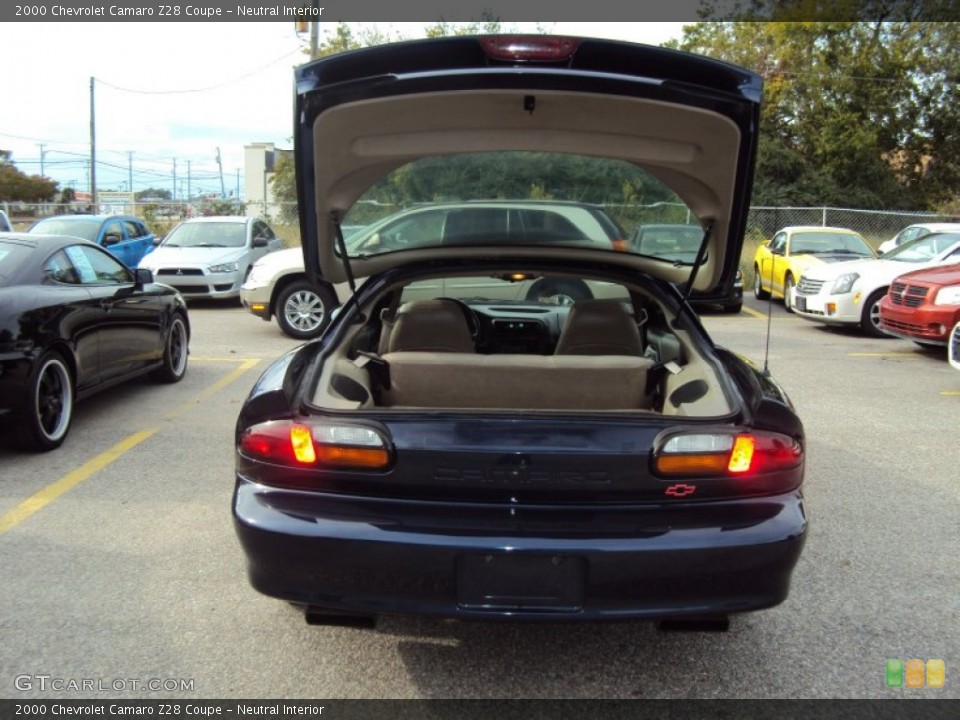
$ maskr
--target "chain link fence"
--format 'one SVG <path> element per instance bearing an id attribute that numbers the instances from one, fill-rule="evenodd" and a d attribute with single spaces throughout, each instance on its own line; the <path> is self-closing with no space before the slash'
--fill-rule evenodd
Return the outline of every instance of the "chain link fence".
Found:
<path id="1" fill-rule="evenodd" d="M 859 232 L 874 249 L 908 225 L 923 222 L 960 222 L 959 217 L 923 212 L 881 211 L 826 207 L 752 207 L 749 213 L 741 262 L 748 283 L 752 281 L 752 260 L 757 247 L 782 227 L 804 225 L 844 227 Z M 660 203 L 650 204 L 606 204 L 605 209 L 627 234 L 638 225 L 669 223 L 691 224 L 696 222 L 689 210 L 682 203 Z M 110 212 L 133 215 L 143 218 L 156 234 L 163 235 L 182 219 L 205 213 L 204 207 L 180 202 L 154 202 L 146 203 L 126 202 L 122 208 L 107 208 Z M 245 205 L 245 214 L 266 219 L 289 246 L 300 245 L 299 226 L 287 219 L 296 216 L 295 204 L 269 203 L 258 202 Z M 37 219 L 57 214 L 87 212 L 89 208 L 72 205 L 7 203 L 0 202 L 17 230 L 25 230 Z M 355 224 L 367 224 L 404 209 L 403 205 L 377 202 L 360 202 L 351 212 L 348 220 Z"/>

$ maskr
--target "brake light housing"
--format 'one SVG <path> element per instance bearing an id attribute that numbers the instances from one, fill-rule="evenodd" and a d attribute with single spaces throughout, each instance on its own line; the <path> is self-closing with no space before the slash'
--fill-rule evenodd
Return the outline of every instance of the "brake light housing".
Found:
<path id="1" fill-rule="evenodd" d="M 569 60 L 579 47 L 580 41 L 574 38 L 558 36 L 516 34 L 518 35 L 494 35 L 481 37 L 479 41 L 485 54 L 492 60 L 510 62 L 561 62 Z"/>
<path id="2" fill-rule="evenodd" d="M 797 439 L 784 434 L 764 431 L 734 432 L 721 431 L 713 432 L 699 432 L 674 433 L 662 438 L 654 452 L 652 469 L 655 475 L 665 478 L 742 478 L 747 479 L 773 473 L 782 473 L 802 468 L 804 457 L 802 445 Z"/>
<path id="3" fill-rule="evenodd" d="M 238 450 L 246 459 L 298 469 L 315 470 L 353 470 L 382 471 L 388 469 L 393 461 L 389 442 L 379 431 L 370 427 L 318 421 L 277 420 L 257 424 L 245 430 L 238 443 Z"/>

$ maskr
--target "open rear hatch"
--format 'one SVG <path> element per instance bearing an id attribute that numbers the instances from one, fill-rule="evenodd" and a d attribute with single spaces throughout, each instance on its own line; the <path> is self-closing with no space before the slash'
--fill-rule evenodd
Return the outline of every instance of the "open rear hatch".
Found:
<path id="1" fill-rule="evenodd" d="M 498 257 L 615 263 L 676 284 L 689 284 L 701 294 L 722 296 L 733 284 L 738 267 L 753 176 L 762 82 L 758 75 L 723 63 L 669 50 L 614 41 L 543 36 L 478 36 L 412 41 L 337 54 L 297 68 L 295 145 L 301 229 L 307 272 L 335 283 L 426 260 L 490 257 L 492 245 Z M 354 206 L 383 204 L 385 177 L 423 159 L 456 158 L 493 153 L 527 153 L 526 158 L 566 155 L 609 159 L 643 171 L 674 193 L 704 233 L 705 242 L 694 263 L 668 262 L 615 243 L 572 243 L 552 237 L 509 236 L 480 238 L 475 242 L 445 243 L 440 235 L 419 237 L 401 247 L 342 243 L 338 227 Z M 522 200 L 539 193 L 554 197 L 563 187 L 523 188 Z"/>

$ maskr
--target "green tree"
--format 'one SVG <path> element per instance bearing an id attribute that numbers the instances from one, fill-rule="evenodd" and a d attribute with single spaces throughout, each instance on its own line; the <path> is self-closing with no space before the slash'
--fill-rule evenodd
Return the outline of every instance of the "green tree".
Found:
<path id="1" fill-rule="evenodd" d="M 288 224 L 295 223 L 298 217 L 297 200 L 298 202 L 295 179 L 295 164 L 292 153 L 280 153 L 274 165 L 274 172 L 270 180 L 274 197 L 281 206 L 278 218 L 281 223 Z"/>
<path id="2" fill-rule="evenodd" d="M 951 48 L 960 38 L 960 27 L 955 23 L 929 22 L 702 22 L 684 27 L 684 38 L 671 45 L 750 68 L 764 76 L 765 85 L 755 203 L 834 204 L 872 208 L 928 208 L 958 193 L 960 150 L 960 60 L 951 52 L 931 52 L 932 48 Z M 786 3 L 793 16 L 812 16 L 817 2 Z"/>
<path id="3" fill-rule="evenodd" d="M 134 196 L 136 201 L 141 201 L 145 199 L 151 199 L 169 201 L 173 198 L 170 189 L 155 188 L 151 187 L 141 191 L 136 192 Z"/>
<path id="4" fill-rule="evenodd" d="M 5 150 L 0 150 L 0 200 L 9 201 L 16 201 L 32 203 L 52 201 L 57 194 L 59 187 L 58 183 L 46 177 L 35 175 L 28 175 L 19 170 L 12 160 L 12 152 Z"/>
<path id="5" fill-rule="evenodd" d="M 428 38 L 485 34 L 496 34 L 503 31 L 501 21 L 490 12 L 486 11 L 481 13 L 479 21 L 464 23 L 452 23 L 441 21 L 426 27 L 425 34 Z"/>

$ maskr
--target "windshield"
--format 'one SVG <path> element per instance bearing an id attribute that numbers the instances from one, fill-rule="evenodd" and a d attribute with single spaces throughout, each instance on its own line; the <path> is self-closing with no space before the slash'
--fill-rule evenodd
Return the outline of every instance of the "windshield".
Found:
<path id="1" fill-rule="evenodd" d="M 791 253 L 796 254 L 809 254 L 816 255 L 839 254 L 863 257 L 874 257 L 875 253 L 862 237 L 856 234 L 821 231 L 794 233 L 791 243 Z"/>
<path id="2" fill-rule="evenodd" d="M 692 261 L 703 234 L 696 225 L 693 257 L 661 255 L 642 245 L 631 245 L 623 228 L 655 224 L 683 224 L 691 222 L 692 213 L 676 194 L 650 174 L 632 164 L 616 159 L 542 152 L 489 152 L 426 157 L 394 170 L 359 199 L 343 219 L 343 226 L 362 226 L 346 238 L 349 255 L 363 257 L 440 245 L 541 245 L 578 246 L 610 252 L 630 252 L 667 260 Z"/>
<path id="3" fill-rule="evenodd" d="M 892 260 L 902 262 L 917 263 L 931 260 L 960 241 L 960 233 L 933 233 L 908 242 L 901 245 L 883 256 L 883 260 Z"/>
<path id="4" fill-rule="evenodd" d="M 82 238 L 91 241 L 96 241 L 100 224 L 98 220 L 71 218 L 52 218 L 40 221 L 30 228 L 31 233 L 58 235 L 65 235 Z"/>
<path id="5" fill-rule="evenodd" d="M 188 222 L 180 225 L 171 232 L 163 243 L 163 247 L 218 247 L 222 248 L 231 247 L 244 247 L 246 243 L 246 223 L 240 222 Z"/>

